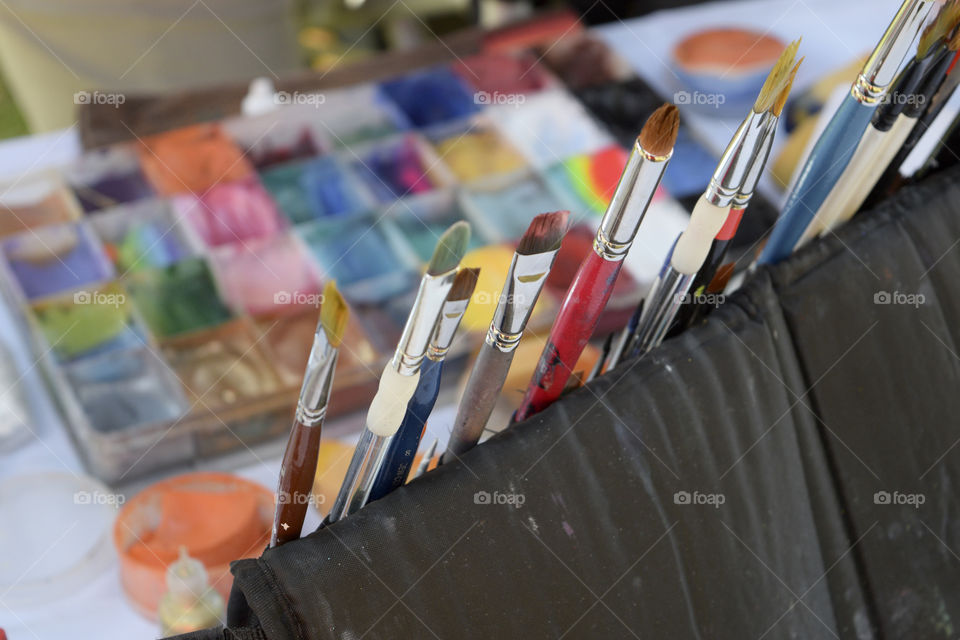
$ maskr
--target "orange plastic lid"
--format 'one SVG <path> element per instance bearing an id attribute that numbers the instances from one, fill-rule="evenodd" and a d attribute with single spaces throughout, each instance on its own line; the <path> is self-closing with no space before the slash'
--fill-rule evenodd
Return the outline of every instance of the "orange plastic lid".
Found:
<path id="1" fill-rule="evenodd" d="M 688 71 L 697 72 L 715 71 L 725 73 L 765 68 L 777 60 L 785 45 L 782 41 L 773 36 L 758 32 L 737 28 L 709 28 L 689 35 L 676 44 L 673 51 L 674 60 Z"/>
<path id="2" fill-rule="evenodd" d="M 178 559 L 180 546 L 185 546 L 189 555 L 204 563 L 212 584 L 227 599 L 232 582 L 228 563 L 241 558 L 258 556 L 268 543 L 274 507 L 273 493 L 262 486 L 239 477 L 223 473 L 191 473 L 170 478 L 148 487 L 124 505 L 114 525 L 114 541 L 120 561 L 122 583 L 127 594 L 141 613 L 155 619 L 158 602 L 166 590 L 165 573 L 168 565 Z"/>

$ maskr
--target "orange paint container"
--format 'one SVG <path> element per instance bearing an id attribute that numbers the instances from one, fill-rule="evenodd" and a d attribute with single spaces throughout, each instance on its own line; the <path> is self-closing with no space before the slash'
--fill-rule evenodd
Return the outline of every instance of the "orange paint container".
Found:
<path id="1" fill-rule="evenodd" d="M 125 592 L 137 610 L 150 619 L 156 619 L 159 601 L 166 590 L 166 568 L 178 558 L 180 545 L 185 546 L 189 555 L 203 563 L 208 573 L 211 584 L 227 600 L 232 583 L 229 563 L 237 559 L 259 556 L 268 543 L 274 508 L 274 494 L 264 487 L 239 477 L 223 473 L 192 473 L 174 477 L 152 485 L 124 504 L 114 524 L 113 537 L 120 563 L 121 579 Z"/>

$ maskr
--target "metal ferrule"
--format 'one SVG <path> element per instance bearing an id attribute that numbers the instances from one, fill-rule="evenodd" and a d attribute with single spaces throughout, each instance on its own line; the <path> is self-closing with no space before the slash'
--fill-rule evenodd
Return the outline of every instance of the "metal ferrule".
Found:
<path id="1" fill-rule="evenodd" d="M 666 335 L 681 305 L 686 301 L 685 297 L 693 280 L 694 275 L 683 274 L 670 267 L 665 274 L 655 282 L 652 293 L 649 300 L 649 304 L 645 303 L 644 312 L 640 321 L 632 349 L 634 354 L 642 356 L 660 344 Z"/>
<path id="2" fill-rule="evenodd" d="M 557 250 L 528 255 L 514 254 L 507 280 L 485 340 L 487 344 L 496 348 L 503 352 L 509 352 L 515 349 L 553 263 Z"/>
<path id="3" fill-rule="evenodd" d="M 779 118 L 769 113 L 765 121 L 765 130 L 761 137 L 758 151 L 749 166 L 745 176 L 743 184 L 731 203 L 731 208 L 746 209 L 759 181 L 767 162 L 772 147 Z"/>
<path id="4" fill-rule="evenodd" d="M 759 151 L 767 130 L 766 119 L 766 112 L 762 113 L 751 111 L 750 115 L 742 122 L 725 150 L 704 194 L 705 199 L 713 205 L 724 208 L 729 206 L 741 188 L 750 167 Z"/>
<path id="5" fill-rule="evenodd" d="M 631 246 L 651 200 L 659 185 L 672 153 L 662 156 L 652 154 L 643 149 L 638 139 L 635 143 L 614 194 L 600 224 L 593 245 L 594 251 L 607 261 L 620 261 L 625 257 Z"/>
<path id="6" fill-rule="evenodd" d="M 378 436 L 365 429 L 361 436 L 334 504 L 326 518 L 326 522 L 332 523 L 353 513 L 365 505 L 377 473 L 388 450 L 389 438 Z"/>
<path id="7" fill-rule="evenodd" d="M 423 276 L 416 298 L 391 363 L 392 369 L 405 376 L 412 376 L 419 370 L 422 360 L 426 353 L 440 311 L 452 286 L 457 273 L 456 268 L 445 273 L 434 276 L 428 274 Z"/>
<path id="8" fill-rule="evenodd" d="M 913 43 L 936 0 L 905 0 L 860 73 L 851 89 L 851 96 L 861 104 L 870 105 L 876 104 L 882 99 L 893 80 L 904 59 L 911 49 Z"/>
<path id="9" fill-rule="evenodd" d="M 428 348 L 427 357 L 434 361 L 442 361 L 446 356 L 469 302 L 469 298 L 455 301 L 445 301 L 435 328 Z"/>
<path id="10" fill-rule="evenodd" d="M 334 348 L 327 339 L 322 327 L 318 326 L 314 339 L 300 392 L 296 413 L 296 418 L 299 423 L 308 427 L 316 426 L 323 421 L 331 391 L 335 368 L 338 355 L 338 349 Z"/>

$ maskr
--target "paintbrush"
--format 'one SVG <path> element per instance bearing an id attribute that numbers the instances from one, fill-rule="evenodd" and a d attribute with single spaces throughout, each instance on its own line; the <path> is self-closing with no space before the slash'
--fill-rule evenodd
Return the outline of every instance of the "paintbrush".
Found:
<path id="1" fill-rule="evenodd" d="M 762 264 L 776 262 L 790 254 L 853 156 L 862 135 L 869 125 L 876 107 L 881 103 L 931 8 L 936 4 L 936 0 L 905 0 L 852 86 L 851 90 L 816 143 L 800 173 L 759 260 Z"/>
<path id="2" fill-rule="evenodd" d="M 674 105 L 664 104 L 649 117 L 635 143 L 610 203 L 597 231 L 593 244 L 593 251 L 583 261 L 567 292 L 523 400 L 514 417 L 515 421 L 521 421 L 550 405 L 563 393 L 573 368 L 593 334 L 612 292 L 625 257 L 630 249 L 639 227 L 671 157 L 679 126 L 679 113 Z"/>
<path id="3" fill-rule="evenodd" d="M 368 409 L 366 424 L 333 507 L 327 517 L 327 522 L 334 522 L 361 508 L 366 504 L 373 481 L 387 451 L 386 444 L 399 428 L 405 414 L 407 405 L 417 387 L 421 364 L 443 305 L 457 275 L 459 263 L 467 249 L 470 236 L 469 224 L 458 221 L 442 235 L 429 263 L 394 355 L 382 373 L 377 391 Z"/>
<path id="4" fill-rule="evenodd" d="M 920 108 L 910 117 L 904 115 L 908 107 L 926 100 L 926 92 L 934 89 L 949 65 L 952 55 L 944 38 L 955 26 L 960 14 L 960 2 L 950 0 L 923 31 L 919 40 L 916 54 L 907 64 L 885 96 L 883 103 L 875 109 L 870 125 L 866 128 L 850 161 L 796 245 L 801 246 L 818 234 L 827 233 L 854 215 L 912 129 L 920 112 Z"/>
<path id="5" fill-rule="evenodd" d="M 693 299 L 679 309 L 673 329 L 678 332 L 698 322 L 712 306 L 697 302 L 705 292 L 724 261 L 765 167 L 773 144 L 780 117 L 790 94 L 797 73 L 804 59 L 800 59 L 794 66 L 767 115 L 761 141 L 745 175 L 744 182 L 739 189 L 731 204 L 726 220 L 714 239 L 702 266 L 691 284 L 691 289 L 694 293 Z"/>
<path id="6" fill-rule="evenodd" d="M 407 406 L 403 421 L 387 447 L 387 452 L 371 489 L 369 501 L 376 500 L 404 484 L 411 467 L 429 416 L 433 409 L 439 393 L 443 363 L 477 283 L 480 269 L 462 268 L 458 274 L 444 304 L 432 336 L 426 357 L 421 367 L 419 382 L 415 391 Z"/>
<path id="7" fill-rule="evenodd" d="M 322 425 L 330 396 L 339 349 L 349 314 L 348 309 L 334 282 L 330 280 L 324 288 L 320 315 L 302 384 L 293 425 L 282 461 L 277 491 L 277 500 L 270 545 L 274 547 L 299 538 L 302 528 L 316 472 Z"/>
<path id="8" fill-rule="evenodd" d="M 442 461 L 447 462 L 472 448 L 478 441 L 493 410 L 507 376 L 514 353 L 560 247 L 567 226 L 568 210 L 537 215 L 521 239 L 512 261 L 495 313 L 470 375 L 458 409 L 448 447 Z"/>
<path id="9" fill-rule="evenodd" d="M 714 239 L 725 223 L 731 207 L 763 150 L 768 136 L 768 120 L 784 89 L 791 80 L 795 64 L 794 60 L 799 44 L 799 39 L 787 47 L 769 74 L 752 109 L 729 143 L 707 188 L 695 206 L 687 226 L 678 239 L 665 273 L 655 281 L 646 300 L 630 353 L 642 356 L 661 342 L 670 328 L 680 307 L 685 303 L 694 277 L 703 265 Z"/>
<path id="10" fill-rule="evenodd" d="M 870 207 L 893 193 L 903 184 L 903 177 L 900 173 L 900 168 L 911 154 L 930 127 L 940 114 L 960 84 L 960 72 L 954 71 L 960 58 L 960 53 L 954 53 L 943 79 L 933 96 L 925 106 L 924 110 L 897 153 L 889 164 L 865 202 L 864 207 Z M 960 51 L 960 28 L 947 45 L 953 51 Z M 912 105 L 908 105 L 904 115 L 909 115 Z"/>
<path id="11" fill-rule="evenodd" d="M 928 28 L 932 30 L 933 34 L 924 33 L 919 47 L 927 46 L 936 50 L 930 57 L 935 59 L 917 84 L 913 94 L 892 126 L 889 136 L 891 140 L 872 166 L 857 192 L 850 197 L 850 201 L 840 216 L 839 224 L 848 219 L 867 204 L 875 203 L 900 186 L 899 168 L 945 105 L 960 82 L 960 74 L 951 73 L 957 61 L 957 52 L 960 47 L 960 2 L 954 0 Z M 924 39 L 928 40 L 940 34 L 940 39 L 936 45 L 924 44 Z M 951 33 L 943 32 L 946 27 Z"/>

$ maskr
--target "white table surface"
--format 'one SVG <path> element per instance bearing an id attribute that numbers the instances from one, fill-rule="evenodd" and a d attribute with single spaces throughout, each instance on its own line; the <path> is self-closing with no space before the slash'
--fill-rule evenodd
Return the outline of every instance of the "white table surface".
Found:
<path id="1" fill-rule="evenodd" d="M 807 56 L 795 86 L 799 89 L 871 48 L 900 4 L 897 0 L 871 0 L 869 11 L 864 11 L 863 0 L 749 0 L 708 4 L 660 12 L 642 19 L 611 23 L 596 30 L 635 67 L 641 76 L 668 97 L 676 90 L 668 62 L 672 44 L 682 36 L 705 25 L 738 25 L 768 31 L 786 41 L 803 35 L 802 55 Z M 96 638 L 100 640 L 126 640 L 158 637 L 158 627 L 142 618 L 125 602 L 116 568 L 106 571 L 84 589 L 42 607 L 9 609 L 0 601 L 0 625 L 12 640 L 35 639 Z M 44 470 L 82 473 L 82 467 L 65 432 L 65 428 L 46 394 L 25 346 L 21 344 L 8 309 L 0 307 L 0 339 L 12 351 L 29 393 L 29 410 L 35 437 L 19 450 L 0 456 L 0 481 L 15 474 Z M 75 130 L 68 130 L 2 142 L 0 146 L 0 180 L 7 182 L 29 171 L 64 165 L 79 154 L 80 147 Z M 703 142 L 719 153 L 739 121 L 709 119 L 684 111 L 683 118 Z M 276 482 L 280 456 L 276 455 L 234 471 L 240 475 L 270 487 Z M 449 421 L 451 409 L 446 407 L 437 418 Z M 316 526 L 316 515 L 306 526 Z M 0 553 L 10 553 L 16 550 L 2 549 Z"/>

